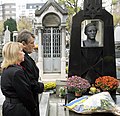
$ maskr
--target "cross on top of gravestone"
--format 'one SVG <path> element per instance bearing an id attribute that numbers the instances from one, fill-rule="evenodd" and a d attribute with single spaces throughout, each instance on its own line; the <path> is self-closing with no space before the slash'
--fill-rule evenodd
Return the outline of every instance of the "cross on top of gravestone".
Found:
<path id="1" fill-rule="evenodd" d="M 102 5 L 102 0 L 84 0 L 84 16 L 90 16 L 88 17 L 93 18 L 97 15 L 101 15 Z"/>

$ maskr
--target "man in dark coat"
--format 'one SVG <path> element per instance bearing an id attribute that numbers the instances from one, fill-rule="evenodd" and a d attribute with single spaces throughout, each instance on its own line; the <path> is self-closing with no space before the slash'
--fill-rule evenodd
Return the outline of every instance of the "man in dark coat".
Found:
<path id="1" fill-rule="evenodd" d="M 35 101 L 36 101 L 38 107 L 37 108 L 37 112 L 35 116 L 39 116 L 39 107 L 38 94 L 43 92 L 44 90 L 44 84 L 42 82 L 38 82 L 39 76 L 39 71 L 38 66 L 37 68 L 35 61 L 28 55 L 31 53 L 32 53 L 35 46 L 34 44 L 34 40 L 35 38 L 33 34 L 27 30 L 24 30 L 20 32 L 18 36 L 18 40 L 17 41 L 23 44 L 24 47 L 23 50 L 25 54 L 25 58 L 24 62 L 21 63 L 21 64 L 23 67 L 25 71 L 26 76 L 30 79 L 31 83 L 31 85 Z"/>

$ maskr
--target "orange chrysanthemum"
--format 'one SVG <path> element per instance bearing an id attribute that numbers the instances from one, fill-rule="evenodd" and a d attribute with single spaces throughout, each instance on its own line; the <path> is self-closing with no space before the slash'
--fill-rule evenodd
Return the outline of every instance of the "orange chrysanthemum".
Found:
<path id="1" fill-rule="evenodd" d="M 95 86 L 98 87 L 104 91 L 114 90 L 118 88 L 119 84 L 119 82 L 116 78 L 109 76 L 104 76 L 97 78 L 95 82 Z"/>

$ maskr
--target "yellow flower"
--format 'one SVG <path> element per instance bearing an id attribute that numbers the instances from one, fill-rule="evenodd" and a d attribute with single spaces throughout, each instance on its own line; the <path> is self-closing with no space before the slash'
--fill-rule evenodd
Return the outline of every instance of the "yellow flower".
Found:
<path id="1" fill-rule="evenodd" d="M 44 83 L 44 90 L 48 90 L 56 88 L 56 82 L 48 82 Z"/>

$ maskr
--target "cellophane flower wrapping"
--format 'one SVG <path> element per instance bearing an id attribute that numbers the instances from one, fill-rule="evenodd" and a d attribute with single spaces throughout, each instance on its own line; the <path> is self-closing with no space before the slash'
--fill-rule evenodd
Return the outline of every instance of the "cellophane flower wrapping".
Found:
<path id="1" fill-rule="evenodd" d="M 116 106 L 116 105 L 114 101 L 109 93 L 110 92 L 100 92 L 102 93 L 95 94 L 91 96 L 84 96 L 74 100 L 67 104 L 66 105 L 65 107 L 75 112 L 80 113 L 86 113 L 84 114 L 95 112 L 103 112 L 108 111 L 112 112 L 112 111 Z"/>

